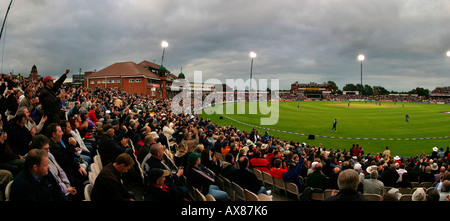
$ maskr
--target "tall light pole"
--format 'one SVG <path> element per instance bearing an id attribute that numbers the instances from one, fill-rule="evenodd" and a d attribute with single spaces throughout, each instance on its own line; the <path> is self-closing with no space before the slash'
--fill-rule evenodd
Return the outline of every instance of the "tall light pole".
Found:
<path id="1" fill-rule="evenodd" d="M 250 85 L 249 92 L 251 92 L 252 88 L 252 75 L 253 63 L 253 59 L 257 56 L 255 52 L 251 51 L 249 55 L 251 59 L 251 63 L 250 76 Z"/>
<path id="2" fill-rule="evenodd" d="M 365 61 L 365 56 L 361 54 L 359 55 L 358 56 L 358 60 L 360 61 L 361 65 L 361 93 L 360 91 L 362 97 L 363 94 L 363 90 L 362 77 L 362 66 L 364 59 Z"/>
<path id="3" fill-rule="evenodd" d="M 165 50 L 168 46 L 168 42 L 166 41 L 162 41 L 161 45 L 163 48 L 162 58 L 161 62 L 161 66 L 163 66 L 163 62 L 164 58 Z"/>

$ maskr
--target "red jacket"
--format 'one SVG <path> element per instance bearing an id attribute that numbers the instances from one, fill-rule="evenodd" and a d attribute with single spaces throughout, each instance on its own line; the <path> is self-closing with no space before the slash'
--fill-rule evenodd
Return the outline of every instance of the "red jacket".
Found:
<path id="1" fill-rule="evenodd" d="M 264 158 L 255 157 L 255 158 L 250 159 L 249 164 L 250 164 L 250 168 L 254 168 L 265 172 L 270 173 L 270 164 L 268 160 Z"/>
<path id="2" fill-rule="evenodd" d="M 281 168 L 272 168 L 270 174 L 274 177 L 278 178 L 283 179 L 283 174 L 288 171 L 285 167 L 285 169 Z"/>
<path id="3" fill-rule="evenodd" d="M 88 116 L 91 121 L 96 124 L 99 120 L 97 118 L 94 110 L 93 109 L 89 112 Z"/>

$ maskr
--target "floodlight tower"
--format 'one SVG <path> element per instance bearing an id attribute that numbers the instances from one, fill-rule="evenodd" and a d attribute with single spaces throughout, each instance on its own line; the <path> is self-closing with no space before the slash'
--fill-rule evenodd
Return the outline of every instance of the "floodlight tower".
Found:
<path id="1" fill-rule="evenodd" d="M 362 69 L 363 61 L 365 60 L 365 56 L 361 54 L 359 55 L 358 56 L 358 60 L 360 61 L 361 67 L 361 93 L 360 91 L 362 97 L 363 94 L 363 90 L 362 77 Z"/>
<path id="2" fill-rule="evenodd" d="M 256 56 L 257 56 L 255 52 L 251 51 L 249 55 L 251 59 L 251 63 L 250 76 L 250 85 L 249 92 L 251 92 L 252 88 L 252 77 L 253 61 Z"/>
<path id="3" fill-rule="evenodd" d="M 163 62 L 164 58 L 165 50 L 168 46 L 169 45 L 167 41 L 162 41 L 161 45 L 163 49 L 162 58 L 161 62 L 161 66 L 163 66 Z"/>

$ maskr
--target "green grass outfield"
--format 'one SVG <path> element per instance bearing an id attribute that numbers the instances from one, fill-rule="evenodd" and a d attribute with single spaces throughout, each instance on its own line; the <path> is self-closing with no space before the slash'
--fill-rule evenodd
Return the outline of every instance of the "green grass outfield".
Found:
<path id="1" fill-rule="evenodd" d="M 392 155 L 407 156 L 415 156 L 422 153 L 430 154 L 433 147 L 445 147 L 450 146 L 450 114 L 441 112 L 450 112 L 450 105 L 438 104 L 391 102 L 382 102 L 380 106 L 372 102 L 360 102 L 352 101 L 348 107 L 348 101 L 312 101 L 308 102 L 286 101 L 279 103 L 279 115 L 278 122 L 274 125 L 261 125 L 259 120 L 272 114 L 263 115 L 259 112 L 260 103 L 234 103 L 212 107 L 205 110 L 201 117 L 208 118 L 219 125 L 234 125 L 240 130 L 251 131 L 254 124 L 263 136 L 267 129 L 271 135 L 285 140 L 303 142 L 312 145 L 320 145 L 327 148 L 344 148 L 349 149 L 353 144 L 358 143 L 364 148 L 365 154 L 369 153 L 373 154 L 384 151 L 385 146 L 389 146 Z M 334 118 L 338 119 L 337 132 L 330 132 Z M 234 109 L 234 114 L 218 114 L 216 110 L 221 110 L 225 113 Z M 238 105 L 245 109 L 244 114 L 237 114 Z M 250 114 L 249 107 L 259 110 L 257 114 Z M 405 124 L 405 114 L 410 116 L 409 123 Z M 314 140 L 307 139 L 309 134 L 316 135 Z M 264 102 L 261 107 L 272 105 Z M 226 116 L 220 120 L 221 115 Z M 300 108 L 296 110 L 299 103 Z"/>

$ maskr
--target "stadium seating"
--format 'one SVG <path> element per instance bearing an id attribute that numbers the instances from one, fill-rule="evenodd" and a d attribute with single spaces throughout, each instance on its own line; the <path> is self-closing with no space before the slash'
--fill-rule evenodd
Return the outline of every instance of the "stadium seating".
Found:
<path id="1" fill-rule="evenodd" d="M 94 185 L 89 183 L 89 184 L 86 185 L 84 189 L 84 193 L 85 201 L 91 201 L 91 193 Z"/>
<path id="2" fill-rule="evenodd" d="M 296 198 L 296 200 L 300 200 L 300 195 L 297 185 L 294 183 L 289 182 L 285 182 L 286 192 L 289 193 L 293 194 Z"/>
<path id="3" fill-rule="evenodd" d="M 399 201 L 412 201 L 412 194 L 404 194 L 400 197 Z"/>
<path id="4" fill-rule="evenodd" d="M 273 178 L 272 175 L 264 171 L 261 171 L 264 184 L 265 187 L 268 188 L 273 188 L 274 186 Z"/>
<path id="5" fill-rule="evenodd" d="M 431 182 L 421 182 L 419 186 L 422 187 L 427 188 L 432 187 L 433 183 Z"/>
<path id="6" fill-rule="evenodd" d="M 205 196 L 207 202 L 208 201 L 216 201 L 216 199 L 214 198 L 215 197 L 210 194 L 208 194 Z"/>
<path id="7" fill-rule="evenodd" d="M 11 186 L 13 182 L 13 180 L 11 181 L 6 185 L 5 192 L 5 201 L 9 201 L 10 200 L 10 196 Z"/>
<path id="8" fill-rule="evenodd" d="M 240 186 L 234 182 L 231 182 L 232 187 L 235 193 L 235 200 L 238 201 L 245 201 L 246 197 L 245 199 L 244 189 Z"/>
<path id="9" fill-rule="evenodd" d="M 274 189 L 277 189 L 280 194 L 286 193 L 286 190 L 285 183 L 282 179 L 274 177 L 272 177 Z"/>
<path id="10" fill-rule="evenodd" d="M 411 188 L 397 188 L 399 189 L 399 193 L 404 194 L 408 194 L 412 193 L 411 190 Z"/>
<path id="11" fill-rule="evenodd" d="M 198 201 L 207 201 L 206 197 L 204 197 L 206 196 L 202 194 L 197 188 L 193 188 L 195 192 L 194 194 L 195 196 L 195 200 Z"/>
<path id="12" fill-rule="evenodd" d="M 369 199 L 373 201 L 380 201 L 382 200 L 382 196 L 377 194 L 363 194 L 363 197 Z"/>

